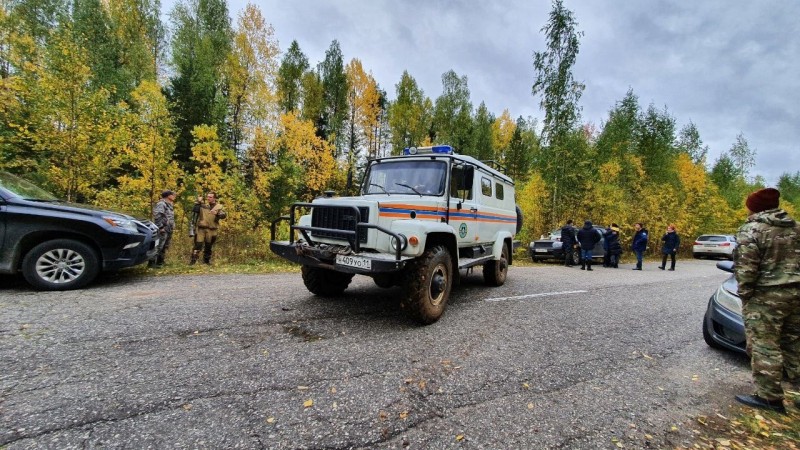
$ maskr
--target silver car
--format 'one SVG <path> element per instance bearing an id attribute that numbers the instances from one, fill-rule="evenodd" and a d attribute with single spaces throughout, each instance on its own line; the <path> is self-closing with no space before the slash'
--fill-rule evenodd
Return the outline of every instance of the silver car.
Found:
<path id="1" fill-rule="evenodd" d="M 737 245 L 735 237 L 732 235 L 712 234 L 698 236 L 693 245 L 693 258 L 710 257 L 722 257 L 733 261 L 734 251 Z"/>

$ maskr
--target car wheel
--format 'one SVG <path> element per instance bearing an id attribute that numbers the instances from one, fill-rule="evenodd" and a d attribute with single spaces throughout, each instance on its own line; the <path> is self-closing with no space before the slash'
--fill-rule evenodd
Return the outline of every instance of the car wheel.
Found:
<path id="1" fill-rule="evenodd" d="M 410 315 L 423 324 L 430 324 L 436 322 L 445 311 L 452 287 L 453 275 L 452 261 L 448 250 L 441 245 L 428 250 L 419 258 L 407 266 L 405 273 L 404 287 L 407 295 L 403 300 L 401 305 Z"/>
<path id="2" fill-rule="evenodd" d="M 69 239 L 58 239 L 45 242 L 38 245 L 25 255 L 22 262 L 22 270 L 24 278 L 36 289 L 54 291 L 76 289 L 84 286 L 93 280 L 99 272 L 99 259 L 94 250 L 84 243 Z"/>
<path id="3" fill-rule="evenodd" d="M 716 349 L 720 349 L 724 348 L 721 345 L 714 341 L 708 328 L 708 327 L 712 325 L 709 324 L 710 321 L 706 313 L 703 322 L 702 331 L 704 340 L 707 344 L 709 346 Z"/>
<path id="4" fill-rule="evenodd" d="M 487 285 L 496 287 L 504 284 L 507 277 L 508 267 L 508 251 L 507 246 L 504 242 L 500 260 L 493 260 L 488 262 L 483 265 L 483 272 L 484 280 Z"/>
<path id="5" fill-rule="evenodd" d="M 573 263 L 574 265 L 578 265 L 581 264 L 581 256 L 579 252 L 575 251 L 573 251 L 572 255 Z"/>
<path id="6" fill-rule="evenodd" d="M 307 289 L 314 294 L 320 296 L 336 296 L 342 294 L 348 286 L 355 274 L 338 272 L 331 270 L 303 265 L 301 269 L 302 278 Z"/>

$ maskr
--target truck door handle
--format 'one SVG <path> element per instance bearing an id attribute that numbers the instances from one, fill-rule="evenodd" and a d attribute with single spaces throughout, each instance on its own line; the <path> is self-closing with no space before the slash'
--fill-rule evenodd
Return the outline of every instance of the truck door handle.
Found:
<path id="1" fill-rule="evenodd" d="M 479 210 L 475 207 L 471 207 L 470 209 L 471 213 L 472 211 L 473 213 L 478 211 Z"/>

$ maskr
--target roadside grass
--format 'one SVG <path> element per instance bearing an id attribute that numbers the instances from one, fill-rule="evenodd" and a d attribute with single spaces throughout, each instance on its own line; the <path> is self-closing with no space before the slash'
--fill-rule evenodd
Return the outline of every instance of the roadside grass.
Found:
<path id="1" fill-rule="evenodd" d="M 800 410 L 794 407 L 787 407 L 787 415 L 752 409 L 738 408 L 733 410 L 734 416 L 729 418 L 719 414 L 712 416 L 696 416 L 693 426 L 694 441 L 692 446 L 685 448 L 710 449 L 760 449 L 793 450 L 800 449 Z M 800 393 L 794 393 L 794 398 L 800 398 Z M 787 403 L 792 405 L 791 398 Z"/>

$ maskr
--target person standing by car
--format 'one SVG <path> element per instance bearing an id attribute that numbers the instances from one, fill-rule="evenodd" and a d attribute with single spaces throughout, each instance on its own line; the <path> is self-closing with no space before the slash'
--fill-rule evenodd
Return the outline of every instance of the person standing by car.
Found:
<path id="1" fill-rule="evenodd" d="M 674 224 L 670 224 L 667 228 L 666 232 L 661 239 L 663 243 L 662 248 L 662 264 L 658 268 L 665 271 L 668 256 L 671 257 L 671 265 L 669 269 L 671 271 L 675 271 L 676 259 L 676 255 L 680 244 L 680 240 Z"/>
<path id="2" fill-rule="evenodd" d="M 609 260 L 608 267 L 614 268 L 618 268 L 619 258 L 622 252 L 622 248 L 619 239 L 619 227 L 616 223 L 612 223 L 604 237 L 604 245 L 607 249 L 607 253 Z"/>
<path id="3" fill-rule="evenodd" d="M 738 294 L 741 299 L 748 353 L 751 358 L 751 366 L 756 392 L 752 395 L 737 395 L 736 400 L 748 406 L 785 413 L 783 388 L 781 384 L 785 370 L 788 380 L 796 387 L 800 382 L 800 225 L 783 210 L 779 208 L 779 191 L 770 187 L 752 192 L 746 199 L 746 206 L 750 214 L 745 224 L 738 229 L 734 271 L 738 286 Z M 795 399 L 795 405 L 800 407 L 800 399 Z"/>
<path id="4" fill-rule="evenodd" d="M 595 246 L 601 240 L 601 232 L 593 228 L 592 221 L 586 220 L 583 227 L 577 232 L 577 240 L 581 248 L 581 255 L 582 259 L 581 264 L 581 270 L 585 270 L 592 271 L 591 265 L 592 263 L 592 252 Z"/>
<path id="5" fill-rule="evenodd" d="M 173 232 L 175 227 L 174 208 L 174 202 L 177 194 L 171 190 L 166 190 L 161 193 L 161 198 L 156 204 L 153 211 L 153 222 L 158 228 L 159 243 L 158 247 L 158 251 L 154 259 L 150 259 L 149 266 L 159 268 L 165 264 L 165 254 L 170 245 Z"/>
<path id="6" fill-rule="evenodd" d="M 190 261 L 190 265 L 195 264 L 199 258 L 200 250 L 203 249 L 203 263 L 210 264 L 212 253 L 212 249 L 218 236 L 219 225 L 219 221 L 227 216 L 226 212 L 218 201 L 216 193 L 212 191 L 206 195 L 207 203 L 202 203 L 202 197 L 198 197 L 193 209 L 193 215 L 198 219 L 195 227 L 196 231 L 194 238 L 194 245 Z"/>
<path id="7" fill-rule="evenodd" d="M 560 238 L 562 243 L 562 248 L 565 258 L 565 266 L 569 267 L 574 266 L 574 256 L 576 241 L 576 230 L 573 224 L 573 220 L 569 219 L 561 229 L 561 234 Z"/>
<path id="8" fill-rule="evenodd" d="M 635 232 L 632 243 L 632 249 L 636 256 L 637 260 L 636 267 L 632 270 L 642 270 L 644 252 L 646 251 L 648 240 L 648 231 L 644 228 L 642 223 L 634 223 Z"/>

